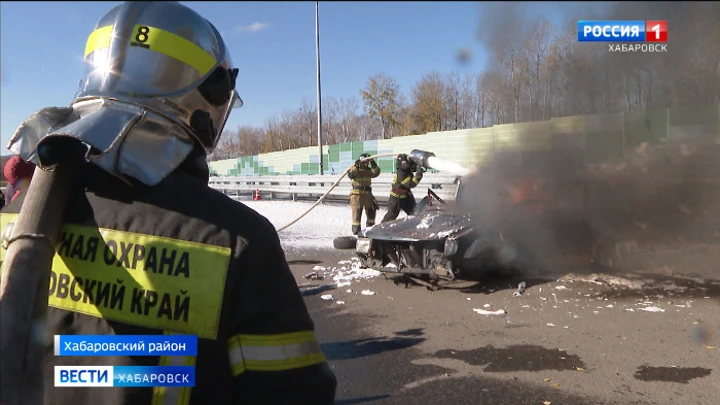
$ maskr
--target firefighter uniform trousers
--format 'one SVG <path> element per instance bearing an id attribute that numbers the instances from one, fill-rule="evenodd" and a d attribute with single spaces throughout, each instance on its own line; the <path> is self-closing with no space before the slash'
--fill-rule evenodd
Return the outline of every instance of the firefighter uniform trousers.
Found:
<path id="1" fill-rule="evenodd" d="M 352 189 L 350 195 L 350 201 L 352 216 L 352 234 L 358 235 L 361 229 L 362 215 L 363 209 L 366 214 L 366 227 L 370 227 L 375 224 L 377 209 L 377 204 L 372 192 L 371 185 L 372 179 L 380 175 L 380 168 L 376 165 L 371 168 L 368 166 L 353 167 L 348 175 L 352 182 Z"/>
<path id="2" fill-rule="evenodd" d="M 414 176 L 409 172 L 398 170 L 394 177 L 392 188 L 387 205 L 388 210 L 382 221 L 385 222 L 396 220 L 402 209 L 408 216 L 413 214 L 416 204 L 415 198 L 411 191 L 412 188 L 416 187 L 423 177 L 423 173 L 419 170 Z"/>
<path id="3" fill-rule="evenodd" d="M 359 234 L 361 227 L 362 214 L 364 209 L 366 216 L 366 227 L 370 227 L 374 225 L 377 211 L 374 197 L 370 191 L 358 190 L 359 194 L 350 194 L 350 202 L 352 213 L 352 231 L 355 235 Z M 352 191 L 357 191 L 353 189 Z"/>
<path id="4" fill-rule="evenodd" d="M 131 188 L 97 168 L 92 166 L 80 171 L 85 178 L 95 171 L 96 181 L 80 180 L 88 187 L 73 190 L 59 240 L 49 283 L 48 327 L 59 335 L 139 335 L 188 334 L 198 336 L 197 355 L 130 356 L 121 352 L 111 357 L 80 355 L 71 359 L 49 355 L 44 358 L 45 374 L 52 376 L 56 365 L 97 366 L 195 366 L 195 386 L 95 388 L 54 387 L 52 378 L 45 381 L 45 405 L 209 405 L 261 404 L 276 405 L 305 404 L 330 405 L 334 403 L 336 379 L 328 365 L 314 331 L 314 326 L 283 253 L 278 236 L 269 222 L 255 212 L 208 187 L 206 179 L 177 170 L 154 187 Z M 22 194 L 0 212 L 0 235 L 17 220 L 26 192 Z M 4 249 L 0 246 L 0 262 L 4 259 Z M 129 196 L 135 203 L 127 204 Z"/>

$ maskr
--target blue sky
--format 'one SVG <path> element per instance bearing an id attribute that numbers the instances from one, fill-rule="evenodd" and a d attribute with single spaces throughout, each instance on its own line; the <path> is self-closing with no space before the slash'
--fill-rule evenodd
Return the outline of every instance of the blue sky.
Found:
<path id="1" fill-rule="evenodd" d="M 482 5 L 475 2 L 320 2 L 320 35 L 322 88 L 323 96 L 359 98 L 359 92 L 370 76 L 381 71 L 395 77 L 405 93 L 424 74 L 432 71 L 465 73 L 482 71 L 485 61 L 482 49 L 475 36 Z M 226 128 L 234 128 L 240 125 L 263 125 L 266 119 L 287 109 L 297 108 L 304 99 L 314 103 L 316 96 L 314 2 L 183 2 L 212 22 L 222 34 L 240 71 L 238 88 L 246 106 L 233 112 Z M 44 107 L 70 105 L 83 71 L 81 58 L 87 37 L 100 17 L 119 2 L 2 2 L 0 12 L 1 64 L 1 131 L 3 149 L 20 123 L 34 112 Z M 472 51 L 471 62 L 461 65 L 455 56 L 462 47 Z M 538 10 L 547 9 L 538 3 Z"/>

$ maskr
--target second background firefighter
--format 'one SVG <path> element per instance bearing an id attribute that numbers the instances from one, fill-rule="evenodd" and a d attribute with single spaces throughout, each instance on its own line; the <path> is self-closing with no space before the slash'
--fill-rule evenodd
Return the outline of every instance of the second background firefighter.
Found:
<path id="1" fill-rule="evenodd" d="M 399 154 L 396 159 L 396 171 L 387 205 L 387 213 L 381 222 L 388 222 L 396 219 L 402 210 L 409 216 L 413 214 L 416 206 L 415 198 L 411 190 L 419 184 L 423 177 L 424 168 L 419 168 L 407 154 Z"/>
<path id="2" fill-rule="evenodd" d="M 366 217 L 366 227 L 370 227 L 374 225 L 377 212 L 379 207 L 372 193 L 372 179 L 378 177 L 381 171 L 377 164 L 374 160 L 365 161 L 361 160 L 371 156 L 365 152 L 359 156 L 353 167 L 348 174 L 352 184 L 352 189 L 350 195 L 350 202 L 352 214 L 352 234 L 358 235 L 361 229 L 362 213 L 365 209 Z"/>

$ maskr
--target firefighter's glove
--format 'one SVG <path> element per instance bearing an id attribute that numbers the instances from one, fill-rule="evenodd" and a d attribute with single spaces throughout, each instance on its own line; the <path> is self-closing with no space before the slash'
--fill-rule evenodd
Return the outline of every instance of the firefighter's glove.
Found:
<path id="1" fill-rule="evenodd" d="M 416 180 L 419 181 L 423 178 L 423 171 L 417 171 L 415 175 Z"/>
<path id="2" fill-rule="evenodd" d="M 377 166 L 377 164 L 374 159 L 372 159 L 368 161 L 368 163 L 371 169 L 372 168 L 376 168 Z"/>
<path id="3" fill-rule="evenodd" d="M 354 164 L 356 168 L 360 169 L 362 165 L 362 161 L 359 159 L 357 159 Z"/>

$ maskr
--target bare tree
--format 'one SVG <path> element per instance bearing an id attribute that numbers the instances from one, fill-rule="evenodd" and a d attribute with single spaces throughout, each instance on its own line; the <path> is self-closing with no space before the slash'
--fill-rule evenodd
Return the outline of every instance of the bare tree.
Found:
<path id="1" fill-rule="evenodd" d="M 551 25 L 547 19 L 541 17 L 534 22 L 527 38 L 526 47 L 527 57 L 529 64 L 529 74 L 531 79 L 532 85 L 530 92 L 530 105 L 529 120 L 534 120 L 541 115 L 539 112 L 539 108 L 541 96 L 541 78 L 547 65 L 546 62 L 547 53 L 552 39 Z"/>
<path id="2" fill-rule="evenodd" d="M 382 125 L 382 138 L 385 139 L 390 136 L 390 129 L 393 125 L 398 113 L 399 105 L 398 100 L 400 93 L 400 88 L 394 78 L 379 73 L 369 79 L 367 86 L 360 92 L 365 106 L 365 110 L 370 116 L 379 120 Z"/>
<path id="3" fill-rule="evenodd" d="M 458 116 L 458 127 L 461 129 L 474 128 L 479 126 L 476 115 L 477 115 L 477 101 L 478 95 L 476 92 L 476 76 L 468 73 L 462 80 L 459 85 Z"/>

